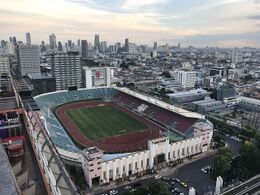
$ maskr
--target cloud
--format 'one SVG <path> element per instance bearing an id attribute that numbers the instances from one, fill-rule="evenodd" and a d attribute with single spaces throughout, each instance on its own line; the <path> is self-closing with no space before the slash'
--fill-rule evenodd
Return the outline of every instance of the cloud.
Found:
<path id="1" fill-rule="evenodd" d="M 260 15 L 256 15 L 252 16 L 248 16 L 249 19 L 258 20 L 260 20 Z"/>
<path id="2" fill-rule="evenodd" d="M 127 0 L 123 3 L 122 8 L 127 9 L 139 8 L 140 7 L 153 5 L 158 4 L 163 4 L 167 2 L 167 0 Z"/>

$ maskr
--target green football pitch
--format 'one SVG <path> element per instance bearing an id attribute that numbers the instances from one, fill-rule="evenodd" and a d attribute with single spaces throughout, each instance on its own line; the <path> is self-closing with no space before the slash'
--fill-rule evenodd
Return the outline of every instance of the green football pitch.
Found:
<path id="1" fill-rule="evenodd" d="M 113 136 L 130 132 L 142 130 L 148 128 L 147 126 L 131 116 L 126 113 L 119 110 L 111 106 L 101 106 L 92 108 L 77 109 L 69 110 L 65 111 L 66 114 L 81 131 L 85 134 L 87 138 L 92 140 L 96 140 Z"/>

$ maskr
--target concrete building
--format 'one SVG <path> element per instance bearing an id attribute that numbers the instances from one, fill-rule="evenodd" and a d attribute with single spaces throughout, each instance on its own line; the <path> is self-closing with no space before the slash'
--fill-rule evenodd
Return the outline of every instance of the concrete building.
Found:
<path id="1" fill-rule="evenodd" d="M 82 58 L 87 58 L 88 56 L 88 44 L 87 40 L 82 40 L 81 42 L 81 46 L 82 50 L 81 48 L 82 55 Z"/>
<path id="2" fill-rule="evenodd" d="M 34 96 L 45 93 L 52 92 L 56 90 L 55 85 L 55 80 L 51 74 L 46 74 L 48 73 L 43 74 L 39 73 L 29 73 L 28 76 L 28 82 L 32 87 L 32 93 Z"/>
<path id="3" fill-rule="evenodd" d="M 260 112 L 260 100 L 252 98 L 242 97 L 244 96 L 239 96 L 238 98 L 239 102 L 238 104 L 239 108 L 240 108 L 250 111 L 256 112 Z"/>
<path id="4" fill-rule="evenodd" d="M 26 76 L 29 73 L 40 73 L 40 50 L 38 46 L 36 45 L 18 45 L 18 50 L 17 56 L 19 68 L 22 76 Z"/>
<path id="5" fill-rule="evenodd" d="M 95 50 L 100 51 L 100 42 L 99 35 L 97 34 L 95 34 L 94 44 Z"/>
<path id="6" fill-rule="evenodd" d="M 226 98 L 232 97 L 236 96 L 236 92 L 234 88 L 234 87 L 225 84 L 223 85 L 217 89 L 217 100 L 222 101 Z"/>
<path id="7" fill-rule="evenodd" d="M 27 32 L 26 35 L 26 44 L 31 45 L 31 37 L 29 32 Z"/>
<path id="8" fill-rule="evenodd" d="M 94 87 L 105 86 L 109 87 L 110 85 L 111 87 L 111 83 L 112 69 L 109 67 L 95 67 L 91 68 L 87 67 L 83 67 L 83 68 L 85 72 L 85 87 L 88 89 L 90 89 Z"/>
<path id="9" fill-rule="evenodd" d="M 170 99 L 171 103 L 187 103 L 195 101 L 197 101 L 205 99 L 209 94 L 206 90 L 199 88 L 201 89 L 196 89 L 183 92 L 179 92 L 167 94 L 167 95 Z"/>
<path id="10" fill-rule="evenodd" d="M 107 47 L 107 42 L 105 41 L 101 41 L 100 48 L 100 52 L 104 53 L 105 51 L 106 53 Z"/>
<path id="11" fill-rule="evenodd" d="M 125 40 L 125 52 L 129 52 L 129 39 L 127 37 Z"/>
<path id="12" fill-rule="evenodd" d="M 194 88 L 196 80 L 196 71 L 179 70 L 176 71 L 175 70 L 173 74 L 175 79 L 178 83 L 180 83 L 183 88 Z"/>
<path id="13" fill-rule="evenodd" d="M 56 86 L 56 90 L 65 90 L 69 87 L 73 86 L 77 86 L 79 89 L 81 86 L 81 74 L 80 57 L 79 52 L 75 52 L 69 51 L 71 52 L 63 53 L 54 53 L 50 54 L 50 62 L 52 69 L 52 74 L 55 80 Z"/>
<path id="14" fill-rule="evenodd" d="M 217 101 L 214 99 L 212 99 L 208 98 L 210 99 L 200 100 L 202 101 L 197 101 L 192 103 L 192 106 L 196 111 L 204 113 L 207 112 L 214 112 L 222 110 L 226 108 L 226 104 L 221 102 L 222 101 Z"/>
<path id="15" fill-rule="evenodd" d="M 56 49 L 57 48 L 56 37 L 56 36 L 53 32 L 49 37 L 50 50 L 51 49 Z"/>
<path id="16" fill-rule="evenodd" d="M 9 58 L 7 57 L 1 57 L 0 55 L 0 75 L 1 77 L 2 73 L 6 73 L 9 74 L 10 72 L 10 65 Z"/>

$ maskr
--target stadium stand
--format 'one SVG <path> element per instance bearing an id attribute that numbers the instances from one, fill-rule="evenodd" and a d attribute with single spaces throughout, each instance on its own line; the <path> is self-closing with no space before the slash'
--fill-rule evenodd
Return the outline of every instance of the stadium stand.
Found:
<path id="1" fill-rule="evenodd" d="M 159 123 L 169 129 L 173 129 L 178 132 L 185 135 L 186 134 L 188 135 L 193 124 L 199 120 L 196 118 L 189 118 L 162 108 L 156 105 L 125 93 L 115 88 L 96 88 L 94 89 L 81 89 L 73 91 L 59 91 L 40 95 L 35 97 L 35 100 L 42 112 L 46 121 L 46 125 L 52 140 L 58 148 L 72 152 L 78 152 L 79 150 L 65 130 L 59 122 L 56 117 L 52 112 L 53 109 L 61 105 L 77 101 L 100 99 L 104 100 L 113 101 L 120 105 L 137 112 Z"/>

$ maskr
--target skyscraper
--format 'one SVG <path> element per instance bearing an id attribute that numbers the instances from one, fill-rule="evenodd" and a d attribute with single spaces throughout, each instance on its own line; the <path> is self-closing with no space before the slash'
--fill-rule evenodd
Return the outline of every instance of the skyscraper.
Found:
<path id="1" fill-rule="evenodd" d="M 81 41 L 82 53 L 82 58 L 87 58 L 88 56 L 88 44 L 87 40 L 83 40 Z"/>
<path id="2" fill-rule="evenodd" d="M 26 35 L 26 44 L 31 45 L 31 37 L 29 32 L 27 32 Z"/>
<path id="3" fill-rule="evenodd" d="M 125 40 L 125 52 L 129 52 L 129 39 L 127 37 Z"/>
<path id="4" fill-rule="evenodd" d="M 153 49 L 153 50 L 157 50 L 158 46 L 157 42 L 154 42 Z"/>
<path id="5" fill-rule="evenodd" d="M 42 41 L 40 46 L 40 50 L 41 52 L 45 52 L 46 50 L 45 42 L 43 41 Z"/>
<path id="6" fill-rule="evenodd" d="M 63 49 L 61 41 L 59 41 L 58 44 L 58 51 L 63 51 Z"/>
<path id="7" fill-rule="evenodd" d="M 99 35 L 97 34 L 95 34 L 94 45 L 94 46 L 96 50 L 100 51 L 100 44 Z"/>
<path id="8" fill-rule="evenodd" d="M 53 32 L 49 37 L 50 45 L 50 49 L 56 49 L 57 48 L 56 37 L 56 36 Z"/>
<path id="9" fill-rule="evenodd" d="M 68 40 L 68 50 L 72 50 L 72 40 Z"/>
<path id="10" fill-rule="evenodd" d="M 22 76 L 26 76 L 29 73 L 40 73 L 40 56 L 39 47 L 35 45 L 18 45 L 18 51 L 17 55 L 18 63 L 20 70 Z"/>
<path id="11" fill-rule="evenodd" d="M 100 47 L 100 51 L 103 53 L 106 52 L 107 46 L 107 42 L 105 41 L 101 41 Z"/>
<path id="12" fill-rule="evenodd" d="M 81 86 L 81 74 L 80 57 L 79 52 L 69 51 L 70 52 L 66 52 L 54 53 L 50 54 L 50 61 L 52 69 L 52 74 L 55 79 L 56 86 L 56 90 L 65 90 L 72 86 L 77 86 L 79 89 Z"/>

